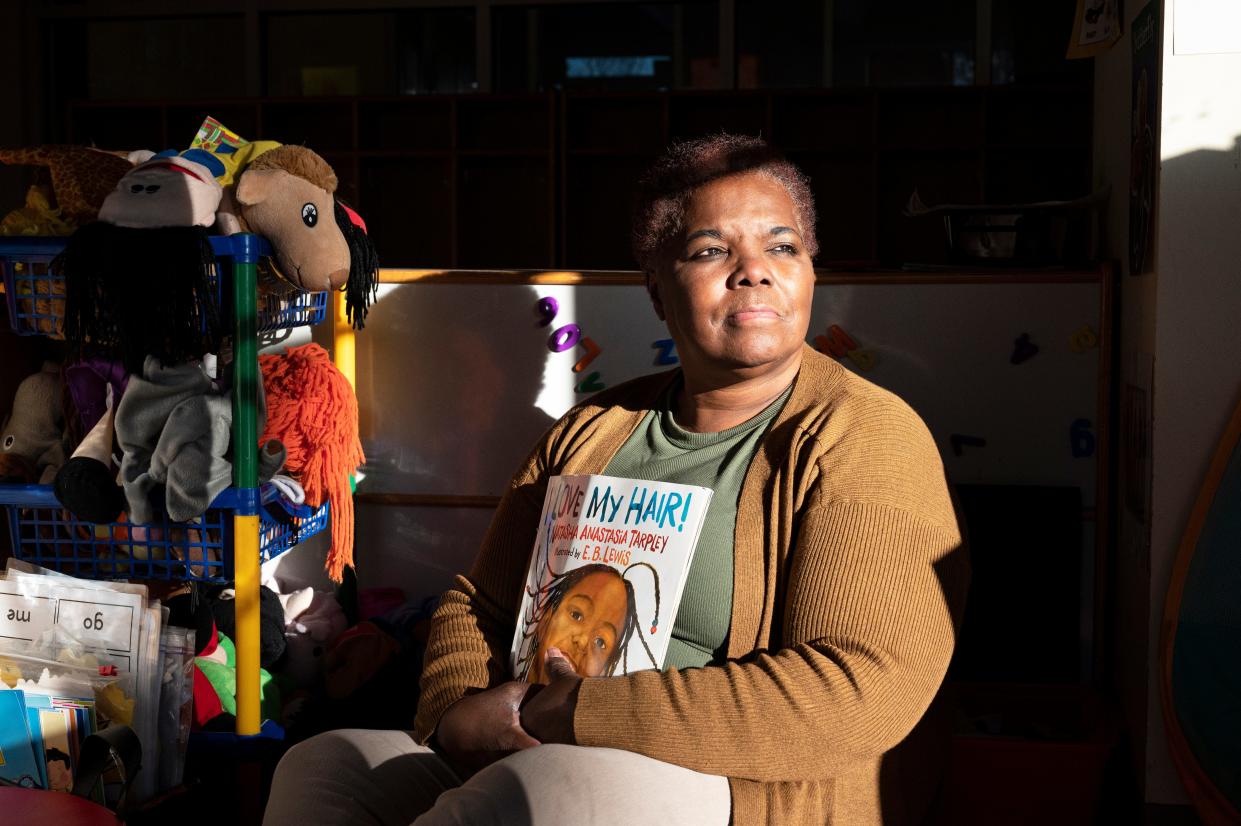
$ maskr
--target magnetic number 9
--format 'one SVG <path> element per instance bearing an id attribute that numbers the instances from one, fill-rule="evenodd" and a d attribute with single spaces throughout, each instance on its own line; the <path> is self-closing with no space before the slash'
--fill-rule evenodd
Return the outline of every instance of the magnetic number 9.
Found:
<path id="1" fill-rule="evenodd" d="M 541 318 L 539 322 L 540 326 L 548 326 L 558 313 L 558 301 L 553 297 L 541 297 L 537 303 L 537 311 Z"/>
<path id="2" fill-rule="evenodd" d="M 548 348 L 553 352 L 559 353 L 571 349 L 577 345 L 581 336 L 580 328 L 575 324 L 569 324 L 556 329 L 548 339 Z"/>

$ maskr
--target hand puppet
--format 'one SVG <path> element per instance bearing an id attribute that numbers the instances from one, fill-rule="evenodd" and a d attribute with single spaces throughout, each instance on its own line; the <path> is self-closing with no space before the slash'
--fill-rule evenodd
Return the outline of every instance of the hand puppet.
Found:
<path id="1" fill-rule="evenodd" d="M 165 512 L 173 521 L 186 522 L 204 513 L 214 498 L 232 482 L 232 465 L 227 456 L 231 443 L 232 410 L 230 393 L 221 391 L 198 364 L 184 364 L 168 367 L 149 357 L 141 375 L 132 375 L 117 410 L 115 425 L 118 442 L 123 452 L 120 475 L 131 521 L 139 523 L 154 522 Z M 259 479 L 266 479 L 279 470 L 286 456 L 283 446 L 268 439 L 259 453 Z M 258 398 L 259 426 L 266 420 L 262 392 Z"/>
<path id="2" fill-rule="evenodd" d="M 192 149 L 214 153 L 225 169 L 218 179 L 225 188 L 216 229 L 224 233 L 252 232 L 266 237 L 274 248 L 274 268 L 282 278 L 303 290 L 314 291 L 345 289 L 347 314 L 354 327 L 361 328 L 377 287 L 378 260 L 361 218 L 335 197 L 338 182 L 335 172 L 323 158 L 304 146 L 281 145 L 271 141 L 247 142 L 209 117 L 197 133 Z"/>
<path id="3" fill-rule="evenodd" d="M 225 729 L 231 727 L 231 720 L 236 714 L 236 686 L 237 682 L 235 645 L 228 636 L 217 631 L 213 642 L 203 654 L 195 658 L 193 719 L 192 727 L 197 730 L 214 727 Z M 260 667 L 260 713 L 264 719 L 279 719 L 281 703 L 278 686 L 268 671 Z M 229 715 L 224 721 L 219 719 L 221 715 Z"/>
<path id="4" fill-rule="evenodd" d="M 353 565 L 354 511 L 350 477 L 365 460 L 359 436 L 357 399 L 348 380 L 333 364 L 327 352 L 317 343 L 289 348 L 284 354 L 259 355 L 267 406 L 267 416 L 261 441 L 275 439 L 287 448 L 287 470 L 298 479 L 304 489 L 306 504 L 316 508 L 329 500 L 331 516 L 331 544 L 325 566 L 329 576 L 335 582 L 341 582 L 345 567 Z"/>
<path id="5" fill-rule="evenodd" d="M 65 337 L 78 356 L 93 354 L 120 360 L 129 373 L 140 373 L 148 354 L 165 364 L 178 364 L 218 350 L 222 332 L 215 288 L 211 281 L 215 260 L 207 236 L 222 194 L 208 152 L 193 156 L 162 153 L 133 168 L 117 184 L 100 209 L 100 220 L 80 228 L 69 240 L 63 252 L 52 263 L 52 272 L 63 275 L 66 282 Z"/>

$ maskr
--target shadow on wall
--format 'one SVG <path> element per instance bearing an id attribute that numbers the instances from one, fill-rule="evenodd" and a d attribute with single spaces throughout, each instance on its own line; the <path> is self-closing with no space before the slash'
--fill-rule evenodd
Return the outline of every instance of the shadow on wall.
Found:
<path id="1" fill-rule="evenodd" d="M 499 496 L 532 447 L 554 420 L 535 405 L 542 388 L 547 335 L 531 311 L 538 297 L 534 288 L 424 284 L 385 286 L 358 339 L 358 391 L 367 464 L 358 492 L 485 496 Z M 489 507 L 416 507 L 362 503 L 358 507 L 356 552 L 360 584 L 400 586 L 411 599 L 437 596 L 472 564 L 493 512 Z"/>
<path id="2" fill-rule="evenodd" d="M 487 286 L 425 284 L 397 286 L 386 291 L 371 311 L 365 332 L 358 337 L 358 390 L 365 423 L 363 439 L 368 461 L 362 491 L 500 496 L 516 468 L 553 420 L 535 405 L 542 387 L 546 337 L 531 310 L 539 296 L 532 286 L 518 291 Z"/>

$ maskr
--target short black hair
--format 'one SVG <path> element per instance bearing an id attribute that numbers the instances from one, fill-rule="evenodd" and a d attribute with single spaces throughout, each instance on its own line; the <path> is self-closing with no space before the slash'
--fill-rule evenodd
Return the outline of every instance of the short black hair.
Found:
<path id="1" fill-rule="evenodd" d="M 784 187 L 793 203 L 799 224 L 798 229 L 807 252 L 812 257 L 818 253 L 815 204 L 808 177 L 761 138 L 722 133 L 707 137 L 675 143 L 651 166 L 640 180 L 632 231 L 632 251 L 639 266 L 648 273 L 653 272 L 671 242 L 682 232 L 685 213 L 690 198 L 697 189 L 711 182 L 731 175 L 755 173 L 768 177 Z"/>

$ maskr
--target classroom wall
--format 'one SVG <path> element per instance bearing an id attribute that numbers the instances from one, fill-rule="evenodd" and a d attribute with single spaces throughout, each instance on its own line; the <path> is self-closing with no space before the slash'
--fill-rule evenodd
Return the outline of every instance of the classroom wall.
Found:
<path id="1" fill-rule="evenodd" d="M 1119 392 L 1123 403 L 1126 383 L 1149 381 L 1153 399 L 1153 447 L 1149 470 L 1152 508 L 1145 524 L 1126 509 L 1125 496 L 1117 496 L 1117 566 L 1112 611 L 1117 689 L 1131 733 L 1146 802 L 1154 804 L 1186 804 L 1187 798 L 1168 752 L 1159 693 L 1159 631 L 1170 573 L 1190 511 L 1225 423 L 1241 396 L 1241 284 L 1238 279 L 1241 243 L 1235 216 L 1241 213 L 1241 38 L 1241 28 L 1223 19 L 1225 5 L 1197 0 L 1169 0 L 1162 4 L 1162 56 L 1158 151 L 1160 158 L 1153 271 L 1139 276 L 1123 275 L 1119 286 L 1120 354 Z M 1127 4 L 1125 37 L 1095 62 L 1094 183 L 1111 183 L 1113 191 L 1105 217 L 1104 249 L 1127 272 L 1132 23 L 1146 4 Z M 1213 42 L 1196 44 L 1185 38 L 1200 13 Z M 1233 42 L 1218 39 L 1220 33 L 1233 33 Z"/>
<path id="2" fill-rule="evenodd" d="M 1169 575 L 1185 525 L 1214 450 L 1241 395 L 1241 281 L 1241 238 L 1237 216 L 1241 214 L 1241 29 L 1230 4 L 1185 0 L 1170 0 L 1164 30 L 1160 197 L 1157 243 L 1155 422 L 1151 572 L 1151 639 L 1156 641 Z M 1166 753 L 1152 661 L 1147 766 L 1147 799 L 1155 803 L 1182 800 L 1181 785 Z M 1207 40 L 1190 40 L 1188 36 L 1200 21 Z M 1229 41 L 1217 41 L 1219 33 L 1231 33 Z M 1199 48 L 1225 53 L 1197 54 Z"/>

